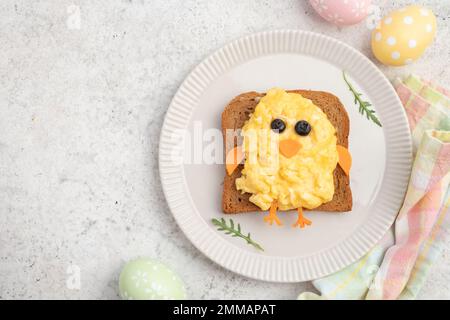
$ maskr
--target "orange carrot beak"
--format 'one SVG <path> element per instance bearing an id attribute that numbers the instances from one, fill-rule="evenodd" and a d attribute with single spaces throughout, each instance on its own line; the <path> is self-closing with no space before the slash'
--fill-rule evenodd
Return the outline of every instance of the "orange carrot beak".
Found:
<path id="1" fill-rule="evenodd" d="M 290 158 L 297 154 L 301 146 L 299 142 L 295 140 L 291 139 L 286 139 L 279 142 L 279 150 L 281 154 L 287 158 Z"/>

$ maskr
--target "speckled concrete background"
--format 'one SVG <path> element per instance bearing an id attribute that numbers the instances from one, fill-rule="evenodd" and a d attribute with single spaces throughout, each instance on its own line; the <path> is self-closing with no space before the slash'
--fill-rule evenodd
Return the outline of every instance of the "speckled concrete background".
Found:
<path id="1" fill-rule="evenodd" d="M 313 289 L 310 284 L 275 284 L 249 280 L 218 267 L 194 248 L 180 231 L 168 210 L 160 185 L 157 164 L 159 134 L 164 115 L 172 96 L 187 73 L 208 54 L 233 39 L 253 32 L 271 29 L 296 28 L 327 34 L 352 45 L 370 57 L 369 32 L 364 24 L 341 29 L 325 23 L 315 15 L 307 1 L 297 0 L 270 1 L 244 0 L 223 1 L 219 0 L 39 0 L 1 0 L 0 8 L 0 298 L 80 298 L 117 299 L 117 280 L 120 269 L 128 259 L 140 255 L 156 257 L 173 267 L 185 281 L 191 298 L 237 298 L 278 299 L 295 298 L 300 291 Z M 416 1 L 432 8 L 438 16 L 439 31 L 435 44 L 417 64 L 404 68 L 381 68 L 389 78 L 413 72 L 450 87 L 450 2 L 437 0 Z M 450 298 L 450 239 L 421 293 L 420 298 Z M 415 1 L 373 1 L 379 4 L 384 3 L 383 13 Z M 82 286 L 78 289 L 66 282 L 79 267 Z"/>

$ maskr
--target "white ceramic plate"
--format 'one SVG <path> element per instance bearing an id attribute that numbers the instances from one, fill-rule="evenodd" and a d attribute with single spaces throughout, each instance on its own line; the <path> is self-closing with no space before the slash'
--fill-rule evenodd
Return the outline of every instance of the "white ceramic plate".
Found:
<path id="1" fill-rule="evenodd" d="M 370 60 L 346 44 L 322 35 L 293 30 L 260 33 L 242 38 L 229 44 L 208 57 L 191 72 L 175 95 L 165 118 L 160 141 L 160 171 L 163 188 L 170 208 L 181 229 L 197 248 L 215 262 L 230 270 L 255 279 L 280 282 L 296 282 L 314 279 L 333 273 L 355 261 L 369 251 L 391 226 L 404 198 L 411 167 L 411 144 L 406 116 L 399 100 L 390 83 Z M 307 89 L 327 91 L 338 96 L 349 114 L 351 126 L 349 148 L 353 158 L 351 181 L 354 205 L 351 212 L 341 214 L 310 212 L 305 215 L 313 221 L 313 226 L 303 229 L 291 228 L 297 217 L 294 212 L 280 213 L 284 227 L 269 226 L 264 223 L 262 214 L 239 214 L 230 216 L 264 248 L 264 252 L 257 251 L 242 240 L 219 232 L 211 223 L 211 218 L 231 218 L 221 212 L 221 200 L 224 165 L 206 163 L 200 159 L 191 159 L 191 163 L 173 161 L 176 153 L 188 158 L 192 148 L 180 143 L 186 129 L 194 141 L 201 141 L 204 129 L 221 127 L 221 113 L 229 101 L 238 94 L 249 91 L 263 92 L 274 86 L 290 89 Z M 342 70 L 346 71 L 350 80 L 373 105 L 383 125 L 379 127 L 359 114 L 352 95 L 342 77 Z M 204 149 L 209 142 L 204 140 Z"/>

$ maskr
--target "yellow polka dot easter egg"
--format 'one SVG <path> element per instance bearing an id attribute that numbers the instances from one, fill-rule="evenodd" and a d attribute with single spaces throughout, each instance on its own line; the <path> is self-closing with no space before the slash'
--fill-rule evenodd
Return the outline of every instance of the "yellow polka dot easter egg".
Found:
<path id="1" fill-rule="evenodd" d="M 394 66 L 402 66 L 411 63 L 421 57 L 425 50 L 433 41 L 436 31 L 436 18 L 431 10 L 417 5 L 413 5 L 392 12 L 382 19 L 377 27 L 372 33 L 372 50 L 376 58 L 383 64 Z"/>

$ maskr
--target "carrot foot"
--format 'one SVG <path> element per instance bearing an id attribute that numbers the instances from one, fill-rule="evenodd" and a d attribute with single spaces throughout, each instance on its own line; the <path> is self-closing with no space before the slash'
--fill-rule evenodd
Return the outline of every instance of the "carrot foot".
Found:
<path id="1" fill-rule="evenodd" d="M 281 226 L 282 224 L 279 218 L 275 215 L 273 215 L 269 214 L 269 215 L 264 217 L 264 221 L 270 224 L 271 225 L 272 225 L 274 221 L 278 226 Z"/>
<path id="2" fill-rule="evenodd" d="M 269 211 L 269 215 L 268 215 L 264 217 L 264 221 L 272 225 L 274 221 L 278 226 L 281 226 L 282 224 L 276 213 L 277 213 L 277 209 L 278 207 L 277 202 L 275 199 L 272 204 Z"/>
<path id="3" fill-rule="evenodd" d="M 303 211 L 301 207 L 297 209 L 298 213 L 298 218 L 296 222 L 293 226 L 294 227 L 298 227 L 303 228 L 308 225 L 308 226 L 312 224 L 312 222 L 308 219 L 303 216 Z"/>

